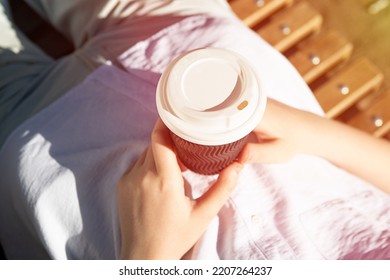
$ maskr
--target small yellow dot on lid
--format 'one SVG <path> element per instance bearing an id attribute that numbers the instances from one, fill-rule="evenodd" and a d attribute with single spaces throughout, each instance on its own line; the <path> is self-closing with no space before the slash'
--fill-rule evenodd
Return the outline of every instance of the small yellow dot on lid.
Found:
<path id="1" fill-rule="evenodd" d="M 237 107 L 238 110 L 243 110 L 246 106 L 247 108 L 248 103 L 249 104 L 247 100 L 244 100 L 244 101 L 240 103 Z"/>

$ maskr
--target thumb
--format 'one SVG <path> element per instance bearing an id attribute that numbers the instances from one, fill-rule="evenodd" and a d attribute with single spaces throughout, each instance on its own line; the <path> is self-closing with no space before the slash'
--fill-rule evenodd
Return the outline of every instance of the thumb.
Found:
<path id="1" fill-rule="evenodd" d="M 200 224 L 206 225 L 214 218 L 225 203 L 234 189 L 243 166 L 240 162 L 234 162 L 222 171 L 219 176 L 217 180 L 203 196 L 197 199 L 193 214 L 195 219 L 197 219 Z"/>

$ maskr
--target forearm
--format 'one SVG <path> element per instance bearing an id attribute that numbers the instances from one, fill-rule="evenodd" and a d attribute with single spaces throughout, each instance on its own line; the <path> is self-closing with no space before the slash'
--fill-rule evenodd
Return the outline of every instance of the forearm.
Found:
<path id="1" fill-rule="evenodd" d="M 390 143 L 385 140 L 376 138 L 366 133 L 353 128 L 341 123 L 316 116 L 309 113 L 302 113 L 306 116 L 302 116 L 304 121 L 305 131 L 302 135 L 302 143 L 301 148 L 302 152 L 319 156 L 328 160 L 338 166 L 362 178 L 390 194 Z"/>

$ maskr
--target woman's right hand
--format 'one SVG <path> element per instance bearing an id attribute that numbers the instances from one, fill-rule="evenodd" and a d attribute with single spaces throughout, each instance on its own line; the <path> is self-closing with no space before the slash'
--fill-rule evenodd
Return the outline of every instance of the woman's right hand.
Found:
<path id="1" fill-rule="evenodd" d="M 321 157 L 380 188 L 390 194 L 390 177 L 389 173 L 390 159 L 390 142 L 383 139 L 376 138 L 369 134 L 337 121 L 328 119 L 311 113 L 293 108 L 271 99 L 269 99 L 263 119 L 250 136 L 250 141 L 244 148 L 239 156 L 239 161 L 245 163 L 274 163 L 286 161 L 298 154 L 306 154 Z"/>
<path id="2" fill-rule="evenodd" d="M 304 127 L 305 119 L 310 118 L 312 114 L 290 107 L 272 99 L 268 99 L 266 110 L 261 121 L 250 135 L 249 138 L 249 142 L 242 151 L 239 156 L 239 161 L 246 163 L 273 163 L 284 162 L 290 159 L 296 154 L 302 152 L 302 141 L 304 141 Z"/>

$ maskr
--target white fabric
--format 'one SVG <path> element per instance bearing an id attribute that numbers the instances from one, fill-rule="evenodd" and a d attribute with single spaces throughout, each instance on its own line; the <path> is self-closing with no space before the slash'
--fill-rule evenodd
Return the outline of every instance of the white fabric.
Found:
<path id="1" fill-rule="evenodd" d="M 108 61 L 118 66 L 117 57 L 133 45 L 148 38 L 162 29 L 177 22 L 190 15 L 201 14 L 220 17 L 229 17 L 234 16 L 225 0 L 73 0 L 25 0 L 40 15 L 57 30 L 69 39 L 76 49 L 70 54 L 54 60 L 46 54 L 25 36 L 14 24 L 9 7 L 8 0 L 0 0 L 0 144 L 2 146 L 6 138 L 20 124 L 56 100 L 82 81 L 97 68 Z"/>
<path id="2" fill-rule="evenodd" d="M 99 68 L 77 87 L 19 127 L 8 139 L 0 153 L 0 224 L 1 240 L 10 258 L 103 259 L 115 258 L 118 254 L 119 236 L 115 190 L 118 179 L 149 143 L 150 133 L 157 118 L 154 96 L 157 81 L 166 64 L 179 54 L 190 49 L 210 46 L 227 48 L 241 53 L 253 63 L 268 95 L 291 105 L 321 114 L 321 110 L 305 83 L 287 60 L 235 19 L 211 19 L 201 15 L 186 19 L 163 30 L 152 37 L 135 45 L 119 58 L 127 72 L 108 64 Z M 390 258 L 390 198 L 370 185 L 321 159 L 308 156 L 299 156 L 284 164 L 248 165 L 244 168 L 235 191 L 188 257 L 195 259 L 295 259 Z M 188 182 L 189 192 L 196 198 L 215 180 L 215 176 L 203 176 L 187 171 L 183 174 Z"/>

